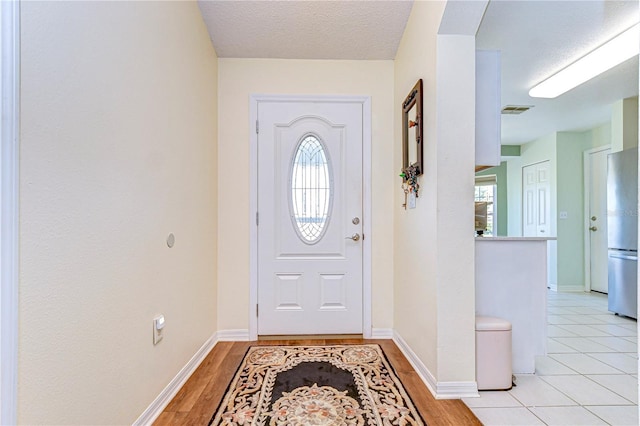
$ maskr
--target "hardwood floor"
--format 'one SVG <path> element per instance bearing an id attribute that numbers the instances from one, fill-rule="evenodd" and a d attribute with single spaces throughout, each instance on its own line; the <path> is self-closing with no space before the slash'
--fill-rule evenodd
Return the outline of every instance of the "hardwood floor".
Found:
<path id="1" fill-rule="evenodd" d="M 429 426 L 449 425 L 453 426 L 470 425 L 482 425 L 479 421 L 461 400 L 435 400 L 412 367 L 392 340 L 334 339 L 315 339 L 313 340 L 270 340 L 254 342 L 219 342 L 165 409 L 155 422 L 155 426 L 174 425 L 207 425 L 215 411 L 248 348 L 254 345 L 319 345 L 376 343 L 380 345 L 418 410 Z"/>

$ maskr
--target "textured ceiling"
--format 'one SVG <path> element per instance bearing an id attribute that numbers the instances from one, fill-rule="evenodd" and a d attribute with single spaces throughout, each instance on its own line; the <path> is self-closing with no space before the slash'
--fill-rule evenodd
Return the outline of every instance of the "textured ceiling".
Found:
<path id="1" fill-rule="evenodd" d="M 582 131 L 610 120 L 612 102 L 638 94 L 638 56 L 555 99 L 537 99 L 528 96 L 528 89 L 640 20 L 638 0 L 616 1 L 611 0 L 565 1 L 494 0 L 489 3 L 477 34 L 477 48 L 482 49 L 500 50 L 502 54 L 502 106 L 510 104 L 536 106 L 524 114 L 502 116 L 502 144 L 521 144 L 558 131 Z M 199 5 L 218 57 L 306 59 L 394 59 L 413 3 L 409 0 L 383 1 L 373 0 L 263 0 L 259 1 L 231 0 L 219 1 L 199 0 Z M 457 1 L 449 6 L 468 11 L 484 6 L 484 1 Z M 439 33 L 457 33 L 463 23 L 444 19 Z"/>
<path id="2" fill-rule="evenodd" d="M 413 3 L 407 0 L 385 1 L 368 1 L 364 0 L 350 1 L 274 1 L 270 0 L 256 1 L 233 0 L 221 1 L 199 0 L 199 5 L 215 49 L 219 57 L 252 58 L 319 59 L 394 59 L 401 38 Z"/>
<path id="3" fill-rule="evenodd" d="M 638 95 L 638 56 L 554 99 L 541 99 L 528 96 L 529 89 L 639 21 L 639 8 L 637 0 L 629 1 L 492 1 L 489 5 L 477 35 L 477 49 L 500 49 L 502 57 L 502 106 L 509 104 L 535 105 L 531 110 L 520 115 L 502 115 L 502 144 L 520 144 L 557 131 L 581 131 L 609 121 L 611 113 L 611 104 L 620 99 Z"/>

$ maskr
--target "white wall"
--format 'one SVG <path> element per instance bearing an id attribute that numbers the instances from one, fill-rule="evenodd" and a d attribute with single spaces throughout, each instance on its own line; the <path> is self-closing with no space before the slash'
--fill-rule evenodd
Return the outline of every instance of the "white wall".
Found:
<path id="1" fill-rule="evenodd" d="M 392 177 L 400 172 L 393 167 L 393 148 L 401 144 L 393 137 L 393 114 L 397 108 L 393 98 L 393 61 L 280 60 L 276 59 L 221 59 L 219 61 L 219 132 L 219 299 L 218 329 L 249 329 L 249 226 L 250 222 L 249 201 L 249 175 L 245 169 L 249 159 L 249 94 L 262 94 L 370 95 L 372 99 L 372 157 L 373 173 L 371 185 L 372 201 L 372 299 L 372 323 L 374 328 L 391 328 L 393 324 L 392 312 L 389 307 L 393 299 L 393 239 L 392 235 L 393 193 L 396 182 Z"/>
<path id="2" fill-rule="evenodd" d="M 125 424 L 133 422 L 216 330 L 216 191 L 217 187 L 216 156 L 216 58 L 196 2 L 22 2 L 22 60 L 20 186 L 19 423 L 26 424 Z M 165 339 L 156 346 L 152 345 L 152 318 L 161 312 L 166 315 Z M 177 237 L 172 250 L 164 242 L 171 231 Z"/>
<path id="3" fill-rule="evenodd" d="M 475 51 L 473 37 L 444 36 L 439 40 L 437 34 L 445 2 L 415 2 L 395 59 L 395 105 L 399 106 L 418 79 L 422 77 L 424 86 L 424 173 L 420 178 L 421 188 L 416 210 L 404 210 L 401 206 L 404 198 L 400 178 L 395 178 L 394 216 L 394 328 L 407 343 L 438 382 L 475 380 L 474 353 L 474 258 L 472 209 L 474 157 Z M 461 115 L 466 118 L 457 120 L 457 128 L 451 127 L 454 102 L 462 102 Z M 395 110 L 395 140 L 401 140 L 401 110 Z M 394 152 L 395 176 L 399 173 L 402 164 L 401 150 L 398 144 Z"/>
<path id="4" fill-rule="evenodd" d="M 638 146 L 638 96 L 630 98 L 622 99 L 612 104 L 611 127 L 612 152 L 616 152 Z"/>
<path id="5" fill-rule="evenodd" d="M 436 231 L 437 235 L 438 335 L 438 382 L 473 382 L 475 387 L 475 238 L 473 201 L 475 186 L 475 84 L 476 80 L 475 65 L 476 52 L 475 45 L 475 35 L 438 35 L 437 72 L 437 221 Z"/>

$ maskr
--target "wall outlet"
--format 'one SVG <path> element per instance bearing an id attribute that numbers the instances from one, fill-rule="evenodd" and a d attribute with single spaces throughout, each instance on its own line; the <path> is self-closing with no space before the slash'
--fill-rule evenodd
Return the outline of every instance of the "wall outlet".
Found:
<path id="1" fill-rule="evenodd" d="M 562 219 L 567 219 L 568 217 L 568 212 L 564 211 L 560 211 L 559 214 L 559 218 Z"/>
<path id="2" fill-rule="evenodd" d="M 156 345 L 163 339 L 163 331 L 165 323 L 165 320 L 164 315 L 159 315 L 153 319 L 153 344 Z"/>

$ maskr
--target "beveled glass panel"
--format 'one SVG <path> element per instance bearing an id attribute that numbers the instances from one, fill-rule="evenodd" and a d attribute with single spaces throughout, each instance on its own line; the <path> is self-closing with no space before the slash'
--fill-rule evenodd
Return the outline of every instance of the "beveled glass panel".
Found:
<path id="1" fill-rule="evenodd" d="M 307 135 L 301 140 L 296 150 L 290 176 L 291 188 L 291 209 L 294 226 L 298 235 L 302 241 L 308 244 L 314 244 L 321 239 L 326 229 L 332 204 L 332 172 L 324 146 L 318 138 L 312 135 Z"/>

